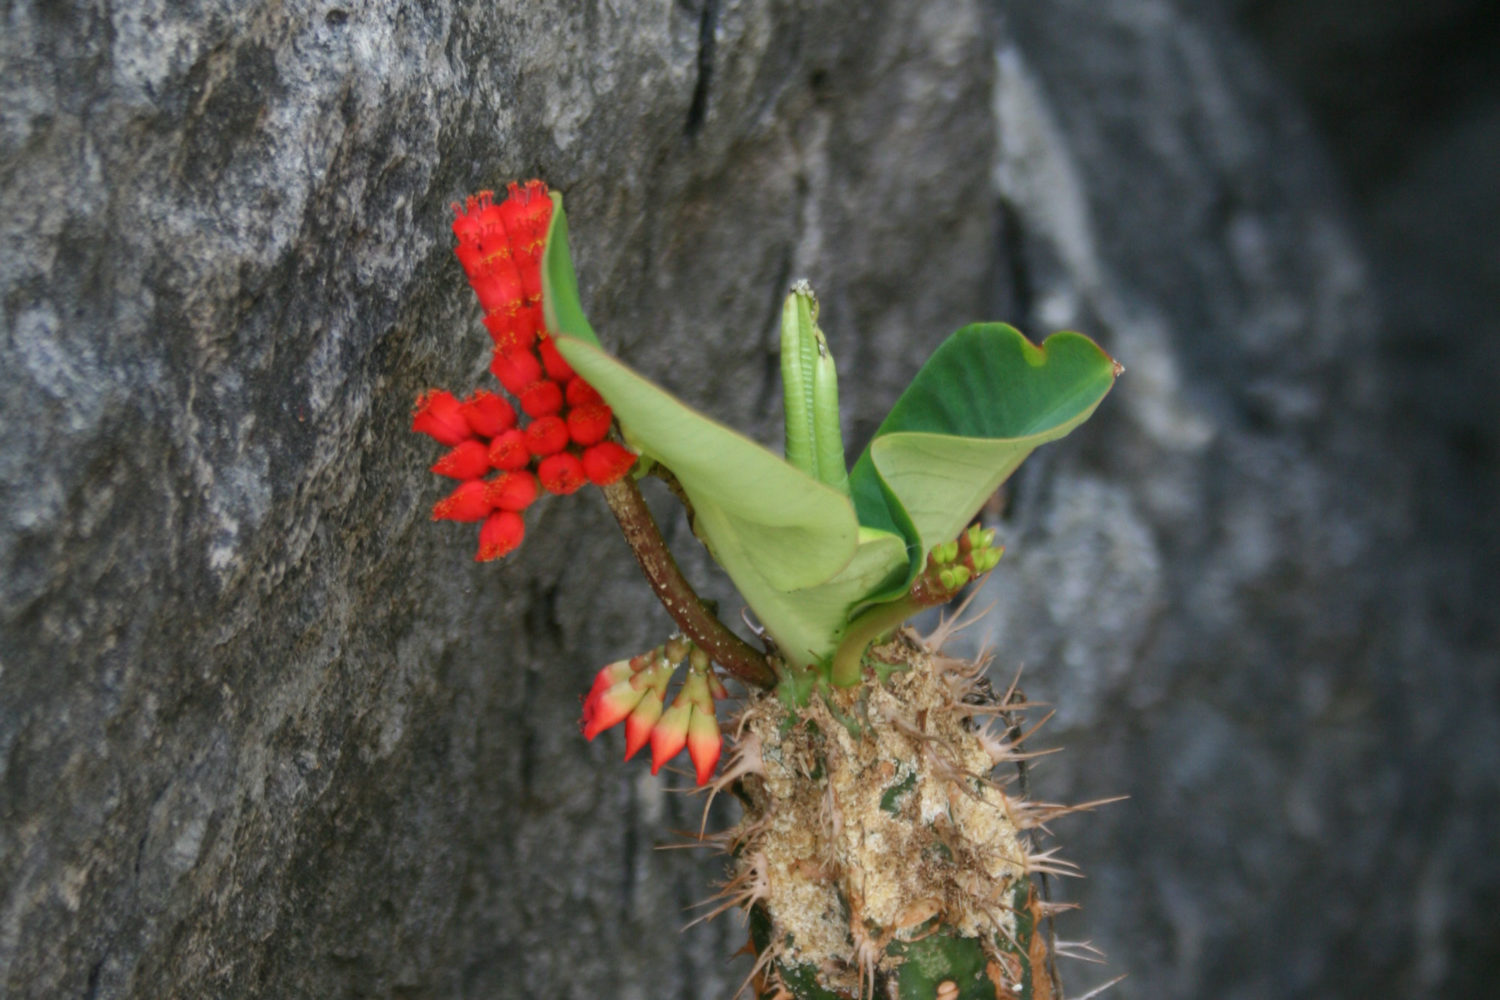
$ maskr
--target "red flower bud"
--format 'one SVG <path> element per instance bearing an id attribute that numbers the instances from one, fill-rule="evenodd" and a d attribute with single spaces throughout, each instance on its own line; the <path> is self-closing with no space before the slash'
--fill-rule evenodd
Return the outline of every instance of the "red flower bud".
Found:
<path id="1" fill-rule="evenodd" d="M 552 493 L 558 495 L 570 494 L 580 488 L 588 481 L 581 462 L 577 457 L 567 452 L 560 452 L 542 459 L 538 466 L 537 474 L 542 486 Z"/>
<path id="2" fill-rule="evenodd" d="M 462 442 L 443 456 L 431 467 L 431 471 L 439 475 L 464 480 L 478 479 L 490 470 L 487 445 L 477 440 L 470 439 Z"/>
<path id="3" fill-rule="evenodd" d="M 442 444 L 453 446 L 471 437 L 471 430 L 462 413 L 462 406 L 452 393 L 445 390 L 432 390 L 419 395 L 413 415 L 412 431 L 427 434 Z"/>
<path id="4" fill-rule="evenodd" d="M 476 267 L 468 272 L 469 281 L 485 313 L 512 312 L 525 304 L 526 294 L 524 281 L 514 262 L 510 260 L 508 248 L 500 247 L 494 256 L 488 256 Z"/>
<path id="5" fill-rule="evenodd" d="M 516 413 L 510 403 L 498 394 L 485 390 L 479 390 L 472 394 L 462 405 L 462 413 L 470 428 L 477 434 L 487 438 L 492 438 L 514 427 L 516 423 Z"/>
<path id="6" fill-rule="evenodd" d="M 544 237 L 539 237 L 528 247 L 516 246 L 515 251 L 516 264 L 522 279 L 524 291 L 529 300 L 539 300 L 542 294 L 541 267 L 541 256 L 544 249 Z"/>
<path id="7" fill-rule="evenodd" d="M 603 404 L 603 400 L 595 389 L 580 376 L 576 376 L 568 381 L 565 394 L 567 404 L 571 407 L 580 407 L 592 404 Z"/>
<path id="8" fill-rule="evenodd" d="M 508 510 L 501 510 L 490 515 L 481 527 L 479 535 L 479 546 L 475 557 L 476 561 L 487 561 L 502 557 L 517 548 L 523 540 L 525 531 L 524 522 L 518 513 Z"/>
<path id="9" fill-rule="evenodd" d="M 508 256 L 509 240 L 498 207 L 493 204 L 493 192 L 483 191 L 467 199 L 465 205 L 453 204 L 455 215 L 453 230 L 459 242 L 455 252 L 470 279 L 484 270 L 486 261 L 498 255 Z"/>
<path id="10" fill-rule="evenodd" d="M 484 318 L 484 323 L 491 336 L 496 349 L 503 352 L 520 351 L 529 351 L 535 342 L 539 326 L 540 310 L 535 306 L 522 305 L 515 308 L 489 313 Z"/>
<path id="11" fill-rule="evenodd" d="M 547 415 L 539 418 L 530 423 L 524 430 L 526 446 L 531 453 L 540 457 L 555 454 L 565 448 L 568 442 L 568 434 L 565 422 L 557 415 Z"/>
<path id="12" fill-rule="evenodd" d="M 536 304 L 541 294 L 540 256 L 545 247 L 545 237 L 553 209 L 544 184 L 533 180 L 524 186 L 511 184 L 507 198 L 496 206 L 491 192 L 481 192 L 461 206 L 455 205 L 453 230 L 459 242 L 455 251 L 486 314 L 486 325 L 499 348 L 528 350 L 541 324 Z"/>
<path id="13" fill-rule="evenodd" d="M 568 432 L 573 443 L 582 446 L 594 445 L 603 440 L 608 433 L 612 419 L 612 412 L 607 405 L 600 403 L 593 403 L 571 408 L 567 415 Z"/>
<path id="14" fill-rule="evenodd" d="M 519 396 L 528 386 L 542 378 L 544 373 L 541 363 L 530 351 L 504 351 L 496 350 L 489 369 L 501 383 L 512 395 Z"/>
<path id="15" fill-rule="evenodd" d="M 554 340 L 550 337 L 543 337 L 538 345 L 538 351 L 548 376 L 560 383 L 565 383 L 576 375 L 574 371 L 558 350 Z"/>
<path id="16" fill-rule="evenodd" d="M 527 415 L 536 418 L 558 413 L 563 407 L 563 389 L 558 383 L 549 379 L 542 379 L 529 385 L 517 394 L 522 408 Z"/>
<path id="17" fill-rule="evenodd" d="M 432 520 L 451 520 L 465 522 L 479 521 L 489 515 L 492 508 L 487 498 L 487 485 L 483 480 L 474 479 L 462 483 L 448 496 L 441 500 L 433 507 Z"/>
<path id="18" fill-rule="evenodd" d="M 481 244 L 470 242 L 461 244 L 455 248 L 455 252 L 465 272 L 466 276 L 481 272 L 484 266 L 484 260 L 485 254 Z"/>
<path id="19" fill-rule="evenodd" d="M 588 480 L 599 486 L 609 485 L 621 479 L 628 473 L 635 463 L 637 456 L 619 444 L 611 441 L 603 441 L 584 450 L 582 458 L 582 469 Z"/>
<path id="20" fill-rule="evenodd" d="M 508 471 L 522 469 L 529 465 L 531 460 L 531 453 L 527 446 L 524 431 L 513 428 L 496 436 L 489 445 L 488 458 L 491 465 L 498 469 Z"/>
<path id="21" fill-rule="evenodd" d="M 553 208 L 546 184 L 538 180 L 530 180 L 523 186 L 514 182 L 509 185 L 507 198 L 500 204 L 498 213 L 513 246 L 528 247 L 544 239 L 550 221 Z"/>
<path id="22" fill-rule="evenodd" d="M 451 207 L 455 214 L 452 228 L 461 245 L 472 244 L 482 239 L 492 230 L 497 231 L 503 238 L 505 230 L 497 208 L 493 203 L 493 192 L 486 190 L 469 197 L 464 204 L 453 203 Z"/>
<path id="23" fill-rule="evenodd" d="M 504 472 L 489 483 L 487 497 L 491 505 L 499 509 L 519 512 L 525 509 L 535 501 L 538 495 L 538 484 L 536 475 L 529 470 Z"/>

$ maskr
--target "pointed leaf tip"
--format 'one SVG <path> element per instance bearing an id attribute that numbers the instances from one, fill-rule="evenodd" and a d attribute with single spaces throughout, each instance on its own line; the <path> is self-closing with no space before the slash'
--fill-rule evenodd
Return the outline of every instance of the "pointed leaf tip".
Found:
<path id="1" fill-rule="evenodd" d="M 555 190 L 550 192 L 553 205 L 541 266 L 543 309 L 547 330 L 569 335 L 597 347 L 599 341 L 585 314 L 579 299 L 576 275 L 570 253 L 568 223 L 561 194 Z"/>

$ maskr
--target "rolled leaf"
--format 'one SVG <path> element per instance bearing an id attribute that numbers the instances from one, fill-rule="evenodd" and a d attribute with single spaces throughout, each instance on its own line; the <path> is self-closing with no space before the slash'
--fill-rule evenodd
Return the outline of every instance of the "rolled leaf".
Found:
<path id="1" fill-rule="evenodd" d="M 817 325 L 817 301 L 806 282 L 797 282 L 785 301 L 782 316 L 781 355 L 785 424 L 785 454 L 788 462 L 817 479 L 843 492 L 848 493 L 848 475 L 839 420 L 837 378 L 834 360 L 824 335 Z"/>

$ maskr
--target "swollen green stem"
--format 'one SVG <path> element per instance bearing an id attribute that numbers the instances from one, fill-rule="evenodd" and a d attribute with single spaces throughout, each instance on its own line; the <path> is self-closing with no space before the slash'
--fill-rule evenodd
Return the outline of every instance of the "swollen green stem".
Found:
<path id="1" fill-rule="evenodd" d="M 883 635 L 892 631 L 927 605 L 916 600 L 910 593 L 895 601 L 870 608 L 853 620 L 835 652 L 832 664 L 831 680 L 835 686 L 848 687 L 858 684 L 861 680 L 863 655 L 868 646 Z"/>

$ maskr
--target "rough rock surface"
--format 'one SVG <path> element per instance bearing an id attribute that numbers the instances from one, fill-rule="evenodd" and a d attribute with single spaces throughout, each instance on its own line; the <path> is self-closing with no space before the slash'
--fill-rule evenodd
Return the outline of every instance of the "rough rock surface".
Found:
<path id="1" fill-rule="evenodd" d="M 1303 117 L 1231 30 L 1196 4 L 1149 0 L 585 3 L 20 3 L 4 7 L 0 48 L 0 994 L 17 997 L 724 997 L 743 972 L 723 960 L 743 939 L 732 920 L 676 934 L 684 905 L 704 895 L 718 862 L 651 848 L 696 819 L 696 804 L 575 734 L 578 696 L 600 663 L 657 642 L 666 628 L 596 495 L 545 503 L 523 551 L 502 566 L 472 564 L 473 531 L 429 522 L 432 448 L 406 431 L 410 400 L 426 385 L 464 386 L 482 372 L 485 337 L 448 246 L 447 203 L 472 189 L 539 174 L 567 193 L 585 302 L 612 349 L 725 421 L 773 441 L 778 420 L 774 316 L 788 280 L 805 275 L 819 288 L 856 440 L 869 432 L 916 365 L 951 328 L 979 316 L 1093 332 L 1130 371 L 1087 429 L 1038 457 L 1011 489 L 997 608 L 979 629 L 1061 709 L 1055 735 L 1070 751 L 1039 769 L 1039 789 L 1051 798 L 1127 792 L 1131 802 L 1057 828 L 1092 879 L 1065 889 L 1088 906 L 1063 932 L 1104 946 L 1134 997 L 1456 995 L 1495 954 L 1472 922 L 1496 896 L 1493 675 L 1481 641 L 1453 636 L 1423 595 L 1435 572 L 1406 527 L 1413 475 L 1389 450 L 1397 426 L 1366 263 Z M 675 520 L 689 575 L 734 606 Z"/>

